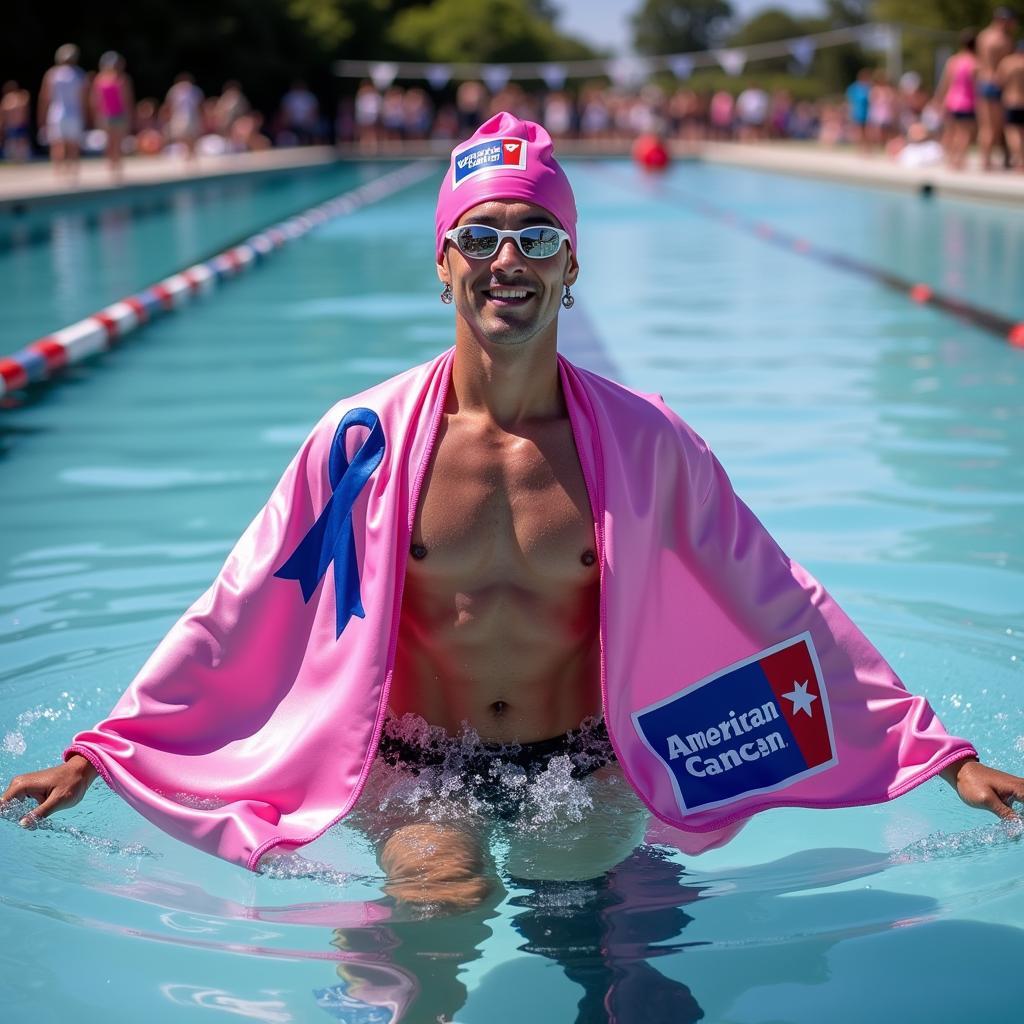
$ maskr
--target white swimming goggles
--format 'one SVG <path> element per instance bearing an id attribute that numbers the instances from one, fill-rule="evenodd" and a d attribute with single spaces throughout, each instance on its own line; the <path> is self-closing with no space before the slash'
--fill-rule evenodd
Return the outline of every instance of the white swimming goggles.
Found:
<path id="1" fill-rule="evenodd" d="M 516 230 L 501 230 L 485 225 L 469 224 L 454 228 L 445 233 L 444 238 L 455 243 L 462 254 L 471 259 L 484 259 L 493 256 L 507 238 L 513 238 L 524 256 L 533 259 L 546 259 L 556 254 L 564 241 L 569 239 L 568 233 L 563 230 L 548 226 L 531 226 Z"/>

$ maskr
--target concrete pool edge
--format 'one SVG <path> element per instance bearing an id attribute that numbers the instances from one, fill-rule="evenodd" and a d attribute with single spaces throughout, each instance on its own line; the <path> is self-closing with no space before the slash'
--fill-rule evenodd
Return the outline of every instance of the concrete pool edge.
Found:
<path id="1" fill-rule="evenodd" d="M 743 167 L 767 172 L 810 177 L 869 187 L 892 189 L 924 195 L 940 195 L 952 198 L 1024 205 L 1024 174 L 1009 172 L 953 171 L 941 166 L 915 168 L 900 166 L 882 153 L 867 155 L 810 144 L 778 143 L 754 144 L 716 143 L 707 142 L 697 150 L 698 158 L 707 162 Z"/>
<path id="2" fill-rule="evenodd" d="M 18 215 L 40 208 L 53 208 L 87 199 L 128 198 L 170 186 L 187 186 L 201 182 L 212 182 L 237 177 L 250 178 L 327 168 L 344 161 L 333 148 L 324 146 L 201 157 L 192 165 L 183 161 L 153 158 L 126 158 L 124 179 L 119 182 L 112 179 L 103 161 L 91 159 L 84 160 L 78 185 L 71 187 L 57 179 L 51 166 L 41 160 L 22 165 L 0 165 L 0 216 Z"/>
<path id="3" fill-rule="evenodd" d="M 122 184 L 112 182 L 101 160 L 85 161 L 81 186 L 70 189 L 54 178 L 52 169 L 42 161 L 21 165 L 0 164 L 0 215 L 24 212 L 28 209 L 96 198 L 133 195 L 155 188 L 243 176 L 281 174 L 344 163 L 406 161 L 427 158 L 447 160 L 451 144 L 439 141 L 435 144 L 405 143 L 370 153 L 354 145 L 312 147 L 199 158 L 195 166 L 151 158 L 130 158 L 125 162 L 126 178 Z M 700 161 L 906 192 L 1004 204 L 1024 204 L 1024 175 L 1011 172 L 951 171 L 943 167 L 908 168 L 900 166 L 880 153 L 865 156 L 848 148 L 832 148 L 813 143 L 787 142 L 749 143 L 721 142 L 688 142 L 676 140 L 670 146 L 677 161 Z M 561 139 L 557 141 L 559 156 L 575 160 L 629 158 L 631 141 L 589 143 L 585 141 Z"/>

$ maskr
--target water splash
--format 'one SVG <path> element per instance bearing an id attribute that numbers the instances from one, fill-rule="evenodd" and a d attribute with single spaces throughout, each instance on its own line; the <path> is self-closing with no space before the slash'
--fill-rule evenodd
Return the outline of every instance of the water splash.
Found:
<path id="1" fill-rule="evenodd" d="M 375 811 L 384 817 L 467 823 L 496 814 L 509 827 L 522 831 L 538 831 L 554 823 L 581 823 L 594 808 L 593 783 L 584 775 L 611 760 L 612 749 L 598 718 L 588 718 L 568 734 L 564 750 L 525 768 L 522 762 L 523 745 L 486 743 L 467 722 L 455 736 L 415 715 L 389 716 L 384 725 L 383 750 L 393 743 L 420 753 L 410 765 L 402 756 L 377 758 L 360 805 L 370 812 Z"/>
<path id="2" fill-rule="evenodd" d="M 67 837 L 94 851 L 111 856 L 157 858 L 161 856 L 140 843 L 123 844 L 113 840 L 89 834 L 72 825 L 60 822 L 50 818 L 35 818 L 31 812 L 38 806 L 30 798 L 14 798 L 0 806 L 0 819 L 18 823 L 26 816 L 30 825 L 22 827 L 35 831 L 50 832 Z"/>
<path id="3" fill-rule="evenodd" d="M 1024 837 L 1024 819 L 1017 817 L 997 821 L 985 826 L 954 833 L 936 832 L 917 840 L 890 854 L 889 862 L 895 865 L 925 862 L 958 857 L 1014 843 Z"/>
<path id="4" fill-rule="evenodd" d="M 358 875 L 340 870 L 330 864 L 309 859 L 293 851 L 287 852 L 271 851 L 260 859 L 257 873 L 268 878 L 282 880 L 309 880 L 328 885 L 344 886 L 363 879 Z"/>

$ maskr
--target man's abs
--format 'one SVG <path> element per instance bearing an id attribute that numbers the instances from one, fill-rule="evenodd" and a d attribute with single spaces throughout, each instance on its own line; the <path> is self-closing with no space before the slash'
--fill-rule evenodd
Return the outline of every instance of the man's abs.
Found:
<path id="1" fill-rule="evenodd" d="M 511 436 L 489 426 L 447 418 L 421 493 L 409 559 L 390 705 L 395 714 L 412 712 L 454 734 L 467 721 L 486 742 L 536 742 L 578 727 L 584 717 L 600 714 L 598 633 L 599 571 L 590 506 L 568 421 L 546 422 Z"/>

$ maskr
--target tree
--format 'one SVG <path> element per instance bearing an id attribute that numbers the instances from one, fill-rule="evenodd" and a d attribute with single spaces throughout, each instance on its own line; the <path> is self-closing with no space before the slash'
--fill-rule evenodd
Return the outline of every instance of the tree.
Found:
<path id="1" fill-rule="evenodd" d="M 655 55 L 705 50 L 717 43 L 722 37 L 733 12 L 728 0 L 644 0 L 643 5 L 632 18 L 635 48 L 640 53 Z"/>
<path id="2" fill-rule="evenodd" d="M 435 0 L 430 5 L 409 8 L 396 17 L 388 35 L 391 44 L 417 59 L 444 62 L 501 62 L 567 60 L 593 56 L 590 48 L 558 32 L 550 22 L 533 12 L 538 6 L 535 0 Z"/>
<path id="3" fill-rule="evenodd" d="M 1005 6 L 993 0 L 934 0 L 923 5 L 919 0 L 874 0 L 870 10 L 871 18 L 876 21 L 899 23 L 909 26 L 957 31 L 970 27 L 981 28 L 990 21 L 993 10 L 998 6 Z"/>
<path id="4" fill-rule="evenodd" d="M 730 37 L 728 41 L 730 47 L 744 47 L 796 38 L 806 34 L 807 30 L 803 23 L 784 11 L 777 9 L 768 9 L 758 13 Z M 761 59 L 757 60 L 756 69 L 759 74 L 786 73 L 792 60 L 788 54 L 777 58 Z"/>

